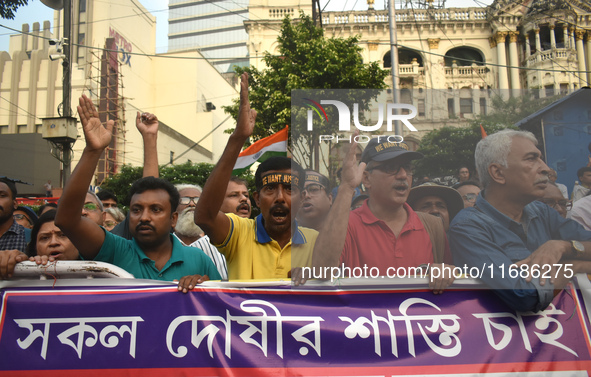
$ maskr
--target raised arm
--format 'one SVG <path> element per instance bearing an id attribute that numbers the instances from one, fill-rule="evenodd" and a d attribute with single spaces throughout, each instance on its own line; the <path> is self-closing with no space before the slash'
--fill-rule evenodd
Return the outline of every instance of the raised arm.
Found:
<path id="1" fill-rule="evenodd" d="M 344 247 L 347 233 L 351 202 L 356 188 L 361 182 L 366 163 L 357 164 L 355 155 L 357 143 L 352 142 L 344 161 L 340 184 L 336 198 L 325 221 L 329 226 L 324 226 L 319 234 L 315 244 L 312 263 L 315 268 L 320 267 L 324 272 L 324 267 L 334 267 L 338 265 L 340 257 Z"/>
<path id="2" fill-rule="evenodd" d="M 205 233 L 209 236 L 212 243 L 217 244 L 222 243 L 228 234 L 230 229 L 230 220 L 220 209 L 224 199 L 227 186 L 237 159 L 240 152 L 245 142 L 252 134 L 257 114 L 255 110 L 250 108 L 250 104 L 248 96 L 248 73 L 243 73 L 241 77 L 240 100 L 239 114 L 236 128 L 230 137 L 222 156 L 213 170 L 206 183 L 194 213 L 195 223 L 202 228 Z"/>
<path id="3" fill-rule="evenodd" d="M 97 111 L 90 99 L 83 95 L 79 101 L 78 111 L 86 140 L 86 146 L 78 163 L 64 189 L 56 214 L 55 223 L 72 242 L 85 259 L 93 259 L 98 253 L 104 241 L 105 235 L 101 227 L 91 220 L 81 216 L 86 194 L 101 154 L 111 141 L 114 122 L 110 119 L 104 127 L 101 123 Z"/>
<path id="4" fill-rule="evenodd" d="M 143 177 L 152 176 L 158 178 L 159 176 L 159 171 L 157 151 L 157 141 L 159 122 L 155 114 L 137 112 L 136 119 L 136 127 L 141 134 L 143 139 L 144 149 L 144 158 Z"/>

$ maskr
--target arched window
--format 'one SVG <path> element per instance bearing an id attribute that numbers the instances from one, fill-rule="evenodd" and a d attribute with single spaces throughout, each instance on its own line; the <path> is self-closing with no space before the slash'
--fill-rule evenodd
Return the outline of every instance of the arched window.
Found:
<path id="1" fill-rule="evenodd" d="M 467 47 L 458 47 L 449 50 L 445 55 L 445 66 L 451 67 L 454 63 L 460 66 L 470 66 L 474 63 L 478 65 L 484 65 L 485 60 L 482 54 L 479 50 L 473 48 Z"/>

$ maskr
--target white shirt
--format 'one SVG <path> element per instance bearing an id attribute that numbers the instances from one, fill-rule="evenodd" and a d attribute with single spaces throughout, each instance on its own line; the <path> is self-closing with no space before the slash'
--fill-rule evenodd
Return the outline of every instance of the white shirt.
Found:
<path id="1" fill-rule="evenodd" d="M 579 223 L 587 230 L 591 231 L 591 196 L 586 196 L 577 201 L 573 205 L 573 207 L 570 212 L 571 218 Z"/>
<path id="2" fill-rule="evenodd" d="M 176 234 L 175 235 L 183 245 L 191 247 L 195 247 L 201 249 L 213 262 L 216 268 L 220 274 L 223 280 L 228 280 L 227 265 L 225 257 L 220 253 L 216 247 L 211 244 L 208 236 L 201 237 L 197 240 L 189 245 L 184 244 Z"/>

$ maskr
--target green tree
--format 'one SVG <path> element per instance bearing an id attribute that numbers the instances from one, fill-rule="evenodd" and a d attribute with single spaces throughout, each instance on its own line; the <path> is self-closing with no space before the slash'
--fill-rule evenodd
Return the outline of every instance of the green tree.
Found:
<path id="1" fill-rule="evenodd" d="M 0 2 L 0 17 L 4 19 L 14 19 L 16 11 L 20 6 L 28 5 L 28 0 L 5 0 Z"/>
<path id="2" fill-rule="evenodd" d="M 471 124 L 470 126 L 458 128 L 447 126 L 430 132 L 423 137 L 418 151 L 424 155 L 424 158 L 416 161 L 416 177 L 430 176 L 431 178 L 451 175 L 455 175 L 461 166 L 466 166 L 473 172 L 475 167 L 474 160 L 474 153 L 476 145 L 481 138 L 481 133 L 479 124 Z M 507 128 L 505 125 L 482 125 L 488 135 L 502 129 Z"/>
<path id="3" fill-rule="evenodd" d="M 558 99 L 560 97 L 537 98 L 531 93 L 527 93 L 519 97 L 512 97 L 506 100 L 499 97 L 494 97 L 491 102 L 489 114 L 480 116 L 475 119 L 466 127 L 457 128 L 448 126 L 429 132 L 422 138 L 418 151 L 424 154 L 424 158 L 416 162 L 416 176 L 438 177 L 457 174 L 457 170 L 462 166 L 467 166 L 473 173 L 475 169 L 474 154 L 476 145 L 481 138 L 480 125 L 482 125 L 488 135 L 506 128 L 515 128 L 513 125 Z M 536 135 L 539 139 L 541 135 Z"/>
<path id="4" fill-rule="evenodd" d="M 359 37 L 341 38 L 324 38 L 323 29 L 315 26 L 311 17 L 301 13 L 300 20 L 294 22 L 288 17 L 284 18 L 278 40 L 278 56 L 266 52 L 263 60 L 268 68 L 260 71 L 254 67 L 236 68 L 237 74 L 248 72 L 250 77 L 250 96 L 251 106 L 258 111 L 257 120 L 252 139 L 255 141 L 268 136 L 292 124 L 291 103 L 291 91 L 301 89 L 383 89 L 387 86 L 384 81 L 389 72 L 380 68 L 378 62 L 364 64 L 361 55 L 362 48 L 358 46 Z M 305 138 L 305 144 L 312 147 L 313 140 L 318 140 L 317 134 L 334 134 L 334 128 L 327 132 L 320 125 L 314 128 L 314 133 L 302 133 L 297 136 Z M 237 119 L 239 103 L 237 99 L 232 106 L 223 107 L 225 111 Z M 317 153 L 314 161 L 319 160 Z M 292 144 L 297 140 L 291 140 Z"/>
<path id="5" fill-rule="evenodd" d="M 160 167 L 160 177 L 174 184 L 186 183 L 199 185 L 203 187 L 212 170 L 214 165 L 207 163 L 196 163 L 186 162 L 182 164 Z M 130 188 L 134 181 L 142 177 L 142 167 L 135 167 L 128 165 L 124 165 L 119 173 L 105 180 L 101 186 L 102 189 L 106 189 L 114 193 L 117 197 L 120 203 L 127 205 L 127 196 Z M 239 176 L 248 181 L 249 187 L 249 191 L 253 192 L 254 186 L 254 177 L 249 171 Z"/>

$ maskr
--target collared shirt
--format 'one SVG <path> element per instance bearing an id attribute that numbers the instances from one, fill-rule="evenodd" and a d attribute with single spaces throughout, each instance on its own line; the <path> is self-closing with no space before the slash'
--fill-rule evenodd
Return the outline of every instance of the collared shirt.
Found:
<path id="1" fill-rule="evenodd" d="M 228 280 L 227 265 L 225 257 L 220 253 L 216 247 L 212 245 L 208 236 L 204 236 L 187 246 L 197 248 L 201 250 L 211 259 L 221 276 L 222 280 Z M 179 237 L 179 241 L 184 245 L 184 243 Z"/>
<path id="2" fill-rule="evenodd" d="M 428 233 L 417 215 L 408 204 L 404 202 L 404 209 L 409 215 L 397 238 L 386 223 L 375 216 L 371 211 L 366 200 L 363 205 L 350 213 L 344 249 L 341 256 L 341 263 L 350 268 L 358 267 L 370 269 L 374 267 L 379 269 L 380 276 L 395 276 L 392 272 L 387 270 L 391 267 L 407 269 L 411 267 L 418 267 L 423 264 L 433 263 L 432 244 Z M 445 263 L 451 263 L 451 258 L 447 241 L 444 256 Z"/>
<path id="3" fill-rule="evenodd" d="M 590 189 L 582 185 L 577 185 L 573 187 L 572 199 L 573 203 L 574 203 L 584 197 L 589 193 Z"/>
<path id="4" fill-rule="evenodd" d="M 591 196 L 586 196 L 574 203 L 572 208 L 570 212 L 570 218 L 576 221 L 580 224 L 587 230 L 591 231 Z"/>
<path id="5" fill-rule="evenodd" d="M 318 233 L 314 230 L 298 226 L 296 221 L 295 228 L 292 238 L 282 249 L 277 242 L 270 237 L 264 227 L 262 214 L 253 219 L 245 219 L 233 214 L 226 214 L 231 222 L 229 233 L 220 245 L 214 245 L 226 258 L 228 265 L 228 274 L 230 280 L 245 279 L 287 278 L 292 268 L 310 266 L 314 246 Z"/>
<path id="6" fill-rule="evenodd" d="M 26 252 L 27 245 L 30 240 L 31 234 L 31 230 L 23 227 L 14 220 L 13 223 L 9 229 L 5 233 L 0 236 L 0 250 L 19 250 L 22 252 Z"/>
<path id="7" fill-rule="evenodd" d="M 490 287 L 512 308 L 519 311 L 536 311 L 545 309 L 553 299 L 553 285 L 547 280 L 545 286 L 540 286 L 539 279 L 535 278 L 529 283 L 519 276 L 511 277 L 509 273 L 509 267 L 512 263 L 524 260 L 548 240 L 574 240 L 585 241 L 591 239 L 591 232 L 586 231 L 581 225 L 572 220 L 562 218 L 557 211 L 538 201 L 533 201 L 524 207 L 521 223 L 516 222 L 492 206 L 484 197 L 484 190 L 477 198 L 475 207 L 463 209 L 453 220 L 448 234 L 456 265 L 483 268 L 482 280 Z"/>
<path id="8" fill-rule="evenodd" d="M 172 255 L 165 265 L 161 270 L 157 269 L 154 261 L 146 256 L 134 239 L 128 240 L 105 231 L 105 240 L 98 254 L 93 260 L 107 262 L 115 265 L 133 274 L 135 278 L 161 280 L 168 281 L 177 280 L 188 275 L 206 275 L 212 280 L 220 280 L 221 278 L 212 261 L 200 250 L 183 246 L 177 238 L 171 235 L 172 247 Z"/>

